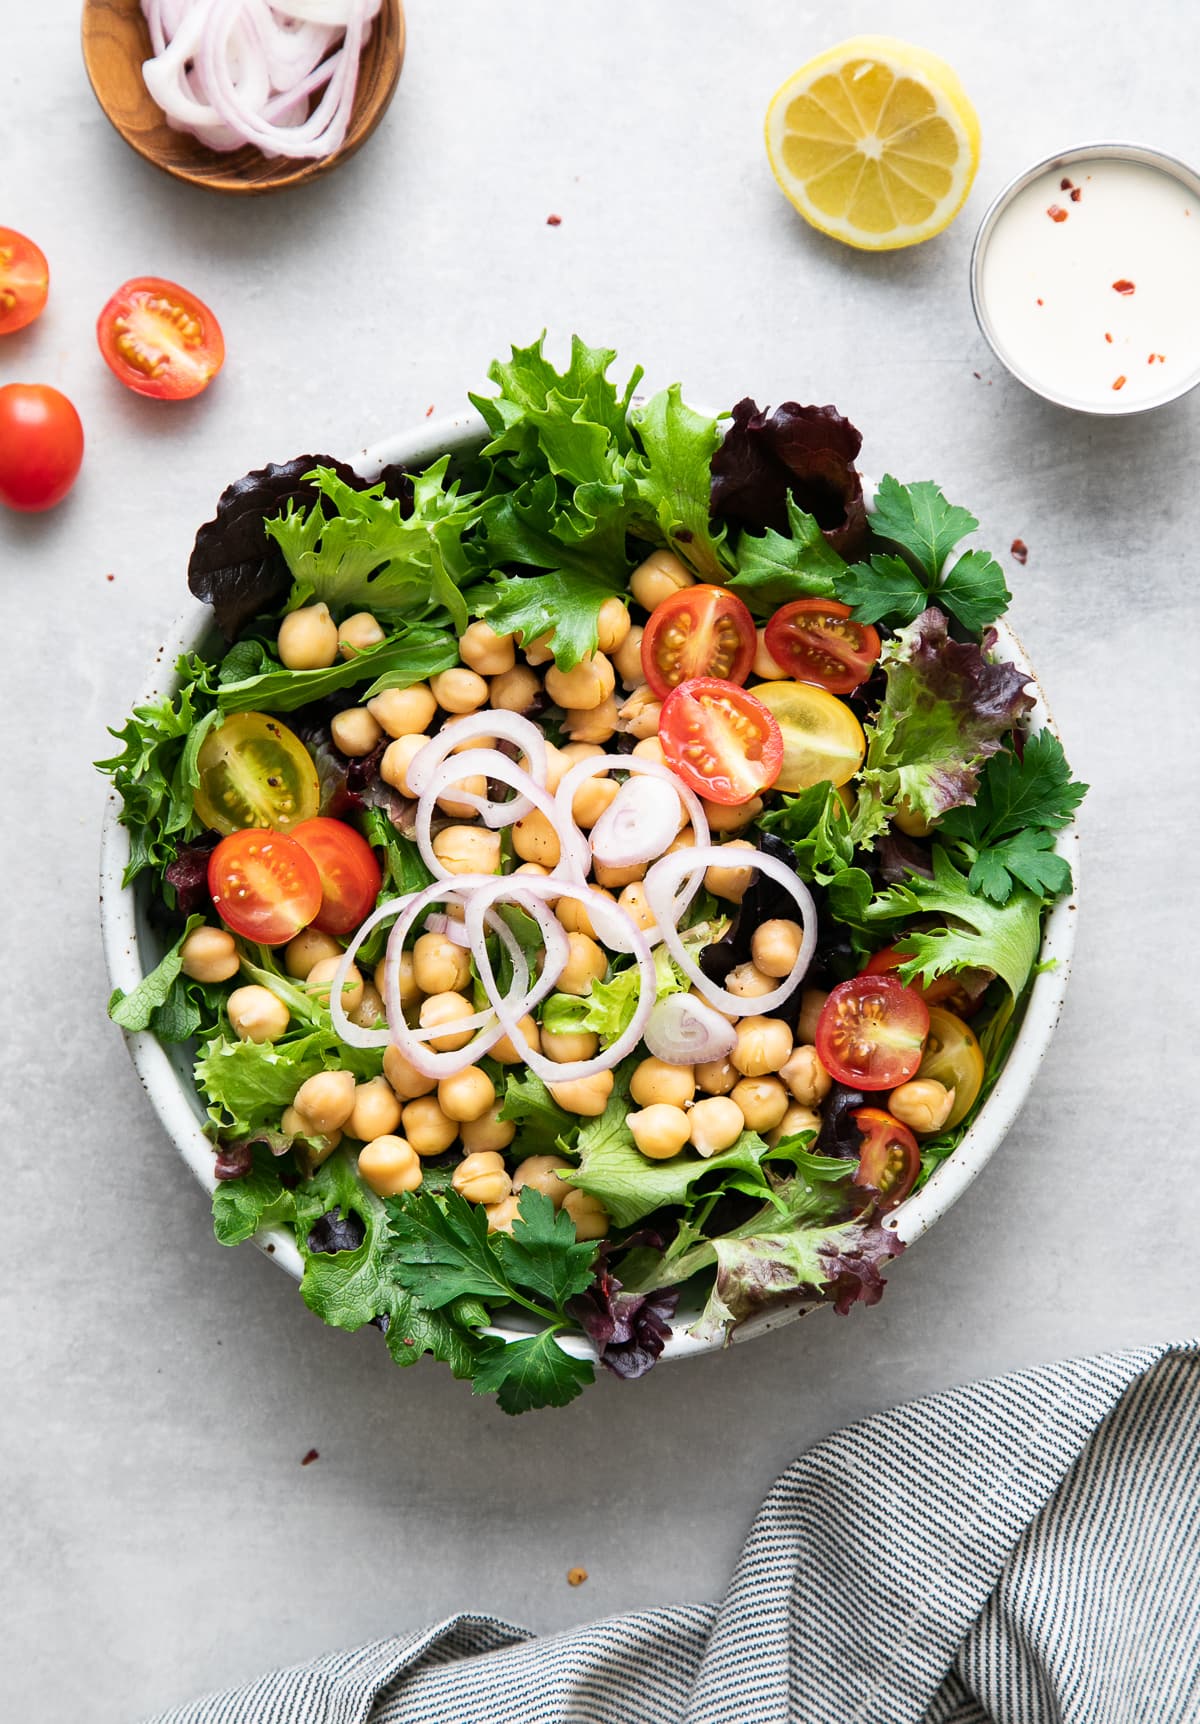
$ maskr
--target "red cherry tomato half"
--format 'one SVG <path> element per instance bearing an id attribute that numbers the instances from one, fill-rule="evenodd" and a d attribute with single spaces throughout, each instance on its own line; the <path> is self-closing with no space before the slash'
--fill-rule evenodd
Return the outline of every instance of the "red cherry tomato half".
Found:
<path id="1" fill-rule="evenodd" d="M 813 598 L 795 601 L 781 608 L 766 625 L 764 639 L 768 653 L 795 680 L 815 684 L 834 694 L 848 694 L 866 680 L 881 654 L 880 638 L 875 628 L 852 620 L 850 607 L 832 599 Z"/>
<path id="2" fill-rule="evenodd" d="M 257 828 L 240 831 L 223 839 L 213 851 L 208 864 L 208 883 L 215 907 L 224 922 L 235 934 L 268 946 L 282 945 L 311 923 L 321 906 L 322 886 L 317 866 L 306 850 L 287 835 Z"/>
<path id="3" fill-rule="evenodd" d="M 877 1192 L 881 1213 L 893 1209 L 909 1195 L 920 1172 L 921 1158 L 917 1141 L 909 1129 L 883 1109 L 864 1107 L 853 1111 L 852 1118 L 863 1135 L 859 1164 L 853 1182 Z"/>
<path id="4" fill-rule="evenodd" d="M 47 301 L 49 286 L 49 269 L 45 256 L 36 244 L 13 229 L 0 227 L 0 335 L 12 333 L 32 323 L 41 313 Z"/>
<path id="5" fill-rule="evenodd" d="M 292 829 L 289 836 L 307 852 L 317 868 L 322 890 L 321 907 L 311 924 L 325 933 L 341 936 L 356 930 L 376 904 L 382 881 L 381 870 L 370 846 L 358 832 L 341 821 L 331 818 L 319 817 L 302 822 Z"/>
<path id="6" fill-rule="evenodd" d="M 904 986 L 894 975 L 861 975 L 839 984 L 829 993 L 818 1020 L 815 1040 L 819 1058 L 835 1080 L 864 1091 L 891 1089 L 910 1079 L 919 1068 L 930 1021 L 928 1008 L 914 988 Z"/>
<path id="7" fill-rule="evenodd" d="M 960 975 L 946 974 L 926 983 L 918 978 L 907 984 L 921 996 L 927 1006 L 953 1005 L 956 1011 L 966 1004 L 970 1011 L 969 998 Z M 862 974 L 867 975 L 892 974 L 911 959 L 911 955 L 891 946 L 876 952 L 865 965 Z"/>
<path id="8" fill-rule="evenodd" d="M 84 432 L 78 413 L 68 398 L 50 386 L 10 384 L 0 388 L 0 502 L 17 511 L 30 512 L 45 511 L 60 502 L 72 488 L 83 458 Z"/>
<path id="9" fill-rule="evenodd" d="M 158 278 L 137 278 L 124 284 L 107 302 L 97 322 L 97 336 L 102 356 L 119 381 L 135 392 L 155 399 L 172 400 L 191 398 L 202 392 L 224 365 L 224 339 L 217 319 L 206 305 L 182 287 Z"/>
<path id="10" fill-rule="evenodd" d="M 733 683 L 713 678 L 694 678 L 671 690 L 662 704 L 659 732 L 666 762 L 700 797 L 728 806 L 744 803 L 772 784 L 779 775 L 783 759 L 783 738 L 777 721 L 761 702 Z"/>
<path id="11" fill-rule="evenodd" d="M 715 585 L 695 585 L 678 591 L 655 608 L 646 624 L 641 643 L 641 655 L 644 674 L 655 695 L 661 699 L 682 682 L 699 677 L 717 678 L 736 684 L 744 683 L 753 665 L 757 644 L 755 627 L 748 608 L 735 594 Z"/>

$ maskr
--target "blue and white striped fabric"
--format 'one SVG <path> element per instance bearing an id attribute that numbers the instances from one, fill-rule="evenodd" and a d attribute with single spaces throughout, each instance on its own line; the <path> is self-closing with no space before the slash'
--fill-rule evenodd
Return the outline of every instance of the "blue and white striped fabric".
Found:
<path id="1" fill-rule="evenodd" d="M 1200 1341 L 1031 1370 L 932 1397 L 871 1418 L 823 1442 L 793 1464 L 770 1492 L 757 1518 L 723 1604 L 648 1610 L 542 1640 L 494 1619 L 460 1615 L 424 1631 L 338 1654 L 167 1714 L 155 1724 L 1196 1724 L 1200 1721 Z"/>

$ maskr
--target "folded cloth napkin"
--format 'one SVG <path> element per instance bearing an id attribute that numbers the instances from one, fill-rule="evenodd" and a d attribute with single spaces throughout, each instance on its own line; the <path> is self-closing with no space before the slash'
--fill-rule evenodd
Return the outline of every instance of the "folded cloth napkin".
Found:
<path id="1" fill-rule="evenodd" d="M 164 1715 L 156 1724 L 911 1724 L 1192 1724 L 1200 1720 L 1200 1340 L 1033 1369 L 940 1394 L 875 1416 L 824 1441 L 794 1463 L 771 1490 L 755 1522 L 723 1604 L 645 1610 L 544 1639 L 491 1618 L 460 1614 L 426 1630 L 336 1654 Z"/>

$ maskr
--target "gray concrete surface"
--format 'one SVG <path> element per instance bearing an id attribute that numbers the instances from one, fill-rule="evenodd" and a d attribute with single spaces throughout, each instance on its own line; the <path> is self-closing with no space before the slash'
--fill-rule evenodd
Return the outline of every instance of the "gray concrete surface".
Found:
<path id="1" fill-rule="evenodd" d="M 0 520 L 5 756 L 3 1386 L 0 1409 L 5 1508 L 0 1554 L 6 1716 L 49 1724 L 115 1724 L 282 1662 L 475 1607 L 547 1630 L 644 1603 L 719 1594 L 761 1493 L 795 1452 L 834 1427 L 899 1399 L 1049 1358 L 1196 1331 L 1197 1283 L 1195 792 L 1198 400 L 1125 424 L 1071 418 L 1032 399 L 994 366 L 970 316 L 966 271 L 972 232 L 992 191 L 1035 156 L 1088 136 L 1125 135 L 1198 156 L 1194 82 L 1200 24 L 1177 4 L 843 5 L 838 11 L 790 0 L 661 0 L 657 6 L 410 0 L 410 56 L 393 110 L 368 151 L 309 191 L 241 205 L 173 184 L 139 163 L 98 114 L 79 63 L 76 7 L 6 3 L 0 67 L 0 219 L 38 237 L 55 271 L 51 309 L 37 326 L 0 344 L 0 380 L 48 380 L 74 396 L 89 430 L 88 464 L 73 498 L 50 518 Z M 433 1367 L 399 1375 L 377 1341 L 324 1331 L 269 1261 L 212 1242 L 205 1201 L 163 1138 L 104 1013 L 94 880 L 103 784 L 92 771 L 180 600 L 190 538 L 229 478 L 302 449 L 341 450 L 460 402 L 495 352 L 543 327 L 607 342 L 703 401 L 832 399 L 866 431 L 866 466 L 936 479 L 979 514 L 992 547 L 1027 540 L 1012 616 L 1046 682 L 1076 766 L 1091 781 L 1078 964 L 1060 1034 L 1024 1115 L 983 1179 L 901 1266 L 880 1309 L 800 1324 L 748 1347 L 596 1390 L 563 1414 L 509 1421 Z M 761 116 L 774 86 L 811 52 L 854 30 L 883 27 L 941 50 L 957 66 L 982 115 L 985 159 L 966 213 L 943 239 L 908 255 L 856 256 L 807 231 L 776 192 L 761 149 Z M 193 405 L 167 409 L 120 391 L 94 352 L 92 321 L 113 286 L 146 271 L 188 282 L 220 312 L 230 356 L 220 383 Z"/>

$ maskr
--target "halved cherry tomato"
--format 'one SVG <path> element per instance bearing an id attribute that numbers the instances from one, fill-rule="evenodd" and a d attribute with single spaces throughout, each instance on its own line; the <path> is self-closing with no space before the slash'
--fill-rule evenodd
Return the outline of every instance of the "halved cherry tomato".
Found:
<path id="1" fill-rule="evenodd" d="M 247 710 L 232 715 L 207 735 L 197 758 L 199 781 L 194 797 L 195 812 L 206 825 L 228 835 L 248 827 L 270 827 L 284 832 L 316 816 L 321 799 L 316 764 L 299 738 L 275 716 Z"/>
<path id="2" fill-rule="evenodd" d="M 853 1179 L 854 1184 L 870 1188 L 878 1194 L 880 1212 L 886 1212 L 898 1206 L 911 1191 L 920 1172 L 921 1158 L 917 1141 L 910 1130 L 886 1111 L 871 1106 L 854 1110 L 852 1118 L 863 1135 L 858 1168 Z"/>
<path id="3" fill-rule="evenodd" d="M 969 1026 L 951 1011 L 935 1005 L 930 1011 L 930 1022 L 925 1051 L 918 1072 L 918 1077 L 934 1079 L 955 1092 L 955 1102 L 943 1128 L 948 1129 L 961 1123 L 976 1101 L 983 1082 L 985 1063 L 981 1047 Z"/>
<path id="4" fill-rule="evenodd" d="M 917 992 L 890 975 L 859 975 L 835 986 L 826 999 L 817 1024 L 815 1040 L 818 1056 L 831 1075 L 843 1084 L 865 1091 L 891 1089 L 909 1080 L 919 1068 L 930 1021 L 930 1012 Z"/>
<path id="5" fill-rule="evenodd" d="M 737 595 L 715 585 L 696 585 L 680 590 L 654 608 L 645 627 L 641 644 L 642 667 L 648 683 L 660 700 L 683 681 L 707 676 L 742 685 L 751 671 L 757 647 L 756 630 L 749 610 Z"/>
<path id="6" fill-rule="evenodd" d="M 775 782 L 783 756 L 783 745 L 778 724 L 761 702 L 733 683 L 714 678 L 694 678 L 671 690 L 662 704 L 659 732 L 666 762 L 700 797 L 729 806 L 745 803 Z"/>
<path id="7" fill-rule="evenodd" d="M 41 313 L 47 301 L 49 285 L 49 271 L 47 261 L 39 246 L 15 230 L 0 226 L 0 335 L 13 333 L 33 322 Z"/>
<path id="8" fill-rule="evenodd" d="M 311 924 L 323 932 L 340 936 L 354 931 L 375 906 L 382 880 L 380 867 L 369 844 L 356 830 L 336 819 L 321 817 L 305 821 L 291 830 L 290 837 L 307 851 L 317 867 L 322 887 L 322 902 Z"/>
<path id="9" fill-rule="evenodd" d="M 122 285 L 104 306 L 97 323 L 97 336 L 103 358 L 121 383 L 137 393 L 157 399 L 174 400 L 190 398 L 202 392 L 221 369 L 226 354 L 220 325 L 210 309 L 184 288 L 158 278 L 136 278 Z"/>
<path id="10" fill-rule="evenodd" d="M 848 706 L 835 696 L 811 684 L 791 680 L 757 683 L 750 692 L 770 710 L 781 729 L 783 757 L 776 788 L 794 793 L 827 780 L 837 787 L 846 784 L 861 767 L 866 751 L 866 740 L 861 724 Z"/>
<path id="11" fill-rule="evenodd" d="M 0 387 L 0 502 L 19 512 L 39 512 L 55 506 L 68 494 L 76 478 L 83 458 L 84 436 L 78 413 L 66 396 L 50 386 L 11 384 Z"/>
<path id="12" fill-rule="evenodd" d="M 850 693 L 864 682 L 879 659 L 882 644 L 875 628 L 852 620 L 850 607 L 832 599 L 812 598 L 795 601 L 781 608 L 766 625 L 764 639 L 767 652 L 792 677 L 801 682 L 817 685 L 836 695 Z"/>
<path id="13" fill-rule="evenodd" d="M 215 906 L 222 919 L 235 934 L 268 946 L 282 945 L 311 923 L 321 906 L 322 886 L 317 866 L 306 850 L 287 835 L 263 829 L 246 829 L 222 839 L 208 861 L 208 885 Z"/>

